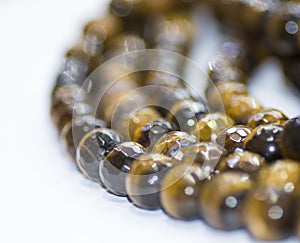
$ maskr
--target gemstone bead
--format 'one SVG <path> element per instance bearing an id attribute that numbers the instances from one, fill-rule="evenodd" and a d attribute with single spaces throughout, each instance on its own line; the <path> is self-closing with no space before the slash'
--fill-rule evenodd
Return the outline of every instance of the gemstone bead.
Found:
<path id="1" fill-rule="evenodd" d="M 232 171 L 228 171 L 216 176 L 210 181 L 206 182 L 202 187 L 199 203 L 199 210 L 202 215 L 203 219 L 209 224 L 216 228 L 227 230 L 235 229 L 241 227 L 243 223 L 242 218 L 242 212 L 244 200 L 247 194 L 250 190 L 252 186 L 252 182 L 248 174 L 240 172 Z"/>
<path id="2" fill-rule="evenodd" d="M 223 130 L 219 133 L 217 138 L 216 141 L 219 145 L 224 146 L 224 148 L 229 152 L 227 153 L 239 152 L 243 151 L 243 145 L 245 140 L 253 130 L 250 127 L 242 125 L 237 125 L 235 126 L 229 127 Z"/>
<path id="3" fill-rule="evenodd" d="M 281 137 L 280 146 L 284 157 L 300 161 L 300 117 L 298 117 L 288 121 L 285 125 L 284 130 Z"/>
<path id="4" fill-rule="evenodd" d="M 140 144 L 132 142 L 124 142 L 113 148 L 113 149 L 100 164 L 99 173 L 100 171 L 100 177 L 105 186 L 107 191 L 118 196 L 127 196 L 127 192 L 125 186 L 126 178 L 132 166 L 133 161 L 145 153 L 144 148 Z"/>
<path id="5" fill-rule="evenodd" d="M 280 137 L 283 131 L 283 127 L 278 125 L 269 124 L 267 125 L 262 125 L 254 129 L 244 142 L 244 148 L 249 151 L 260 154 L 262 156 L 268 161 L 266 162 L 272 162 L 278 159 L 282 158 L 282 153 L 279 145 L 280 139 Z"/>
<path id="6" fill-rule="evenodd" d="M 137 206 L 141 208 L 146 209 L 153 210 L 161 208 L 159 196 L 161 189 L 161 182 L 168 170 L 173 164 L 172 159 L 163 155 L 159 154 L 150 154 L 146 155 L 142 155 L 134 160 L 128 175 L 126 179 L 126 190 L 131 201 Z"/>
<path id="7" fill-rule="evenodd" d="M 76 159 L 78 167 L 83 174 L 88 178 L 94 181 L 98 182 L 103 186 L 104 186 L 100 178 L 99 173 L 99 166 L 100 164 L 114 147 L 121 143 L 123 139 L 119 134 L 112 130 L 107 128 L 97 128 L 87 133 L 81 140 L 77 148 L 76 153 Z"/>
<path id="8" fill-rule="evenodd" d="M 260 125 L 271 124 L 281 125 L 287 121 L 288 119 L 281 111 L 274 109 L 265 109 L 267 110 L 262 110 L 251 117 L 246 125 L 252 128 L 254 128 Z"/>

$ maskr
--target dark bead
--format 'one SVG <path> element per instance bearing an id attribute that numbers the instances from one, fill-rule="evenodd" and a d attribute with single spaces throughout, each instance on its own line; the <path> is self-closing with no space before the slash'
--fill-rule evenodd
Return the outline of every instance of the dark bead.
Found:
<path id="1" fill-rule="evenodd" d="M 159 153 L 172 157 L 182 148 L 197 143 L 197 139 L 195 137 L 188 134 L 184 132 L 177 131 L 173 131 L 166 134 L 159 139 L 155 145 L 152 151 L 152 153 Z"/>
<path id="2" fill-rule="evenodd" d="M 134 160 L 129 173 L 126 179 L 126 189 L 129 197 L 132 202 L 138 207 L 146 209 L 153 210 L 161 208 L 160 200 L 159 197 L 161 189 L 161 182 L 168 170 L 173 164 L 172 159 L 163 155 L 159 154 L 150 154 L 148 155 L 142 155 Z"/>
<path id="3" fill-rule="evenodd" d="M 282 158 L 282 154 L 281 150 L 279 146 L 280 138 L 283 131 L 283 127 L 278 125 L 269 124 L 267 125 L 262 125 L 253 130 L 249 136 L 248 135 L 246 139 L 244 142 L 244 148 L 249 151 L 260 154 L 262 156 L 268 161 L 266 162 L 272 162 L 278 159 Z"/>
<path id="4" fill-rule="evenodd" d="M 243 223 L 242 212 L 244 200 L 247 194 L 250 190 L 252 186 L 252 182 L 250 179 L 249 175 L 241 172 L 228 171 L 216 176 L 212 180 L 207 182 L 202 186 L 202 190 L 200 196 L 200 205 L 199 210 L 203 217 L 205 221 L 214 227 L 219 229 L 228 230 L 235 229 L 241 227 Z"/>
<path id="5" fill-rule="evenodd" d="M 228 152 L 229 153 L 235 152 L 239 152 L 243 151 L 243 145 L 245 140 L 249 135 L 251 133 L 252 129 L 247 126 L 239 125 L 235 125 L 237 126 L 230 127 L 223 130 L 219 133 L 216 142 L 225 148 Z"/>
<path id="6" fill-rule="evenodd" d="M 105 159 L 105 156 L 109 154 L 109 152 L 113 150 L 117 145 L 123 141 L 123 138 L 119 134 L 112 130 L 107 128 L 98 128 L 91 131 L 84 136 L 80 142 L 78 147 L 76 151 L 77 159 L 77 164 L 82 173 L 88 178 L 95 181 L 99 182 L 103 186 L 102 182 L 99 175 L 99 166 L 101 162 Z"/>
<path id="7" fill-rule="evenodd" d="M 282 152 L 284 156 L 284 157 L 300 161 L 300 117 L 298 117 L 288 121 L 285 125 L 284 130 L 283 134 L 282 132 L 281 140 L 280 144 Z"/>
<path id="8" fill-rule="evenodd" d="M 265 109 L 267 110 L 262 110 L 251 117 L 248 122 L 247 126 L 254 128 L 260 125 L 270 124 L 281 125 L 285 123 L 288 119 L 281 111 L 274 109 Z"/>
<path id="9" fill-rule="evenodd" d="M 109 192 L 118 196 L 127 196 L 125 185 L 126 178 L 132 166 L 133 161 L 145 153 L 144 148 L 140 144 L 132 142 L 124 142 L 113 148 L 113 150 L 106 156 L 105 160 L 100 162 L 100 177 L 106 188 Z"/>
<path id="10" fill-rule="evenodd" d="M 144 126 L 140 128 L 137 129 L 134 135 L 133 140 L 135 142 L 139 143 L 145 147 L 148 148 L 152 148 L 162 136 L 171 131 L 175 130 L 173 125 L 169 122 L 166 120 L 162 118 L 158 118 L 148 123 Z"/>

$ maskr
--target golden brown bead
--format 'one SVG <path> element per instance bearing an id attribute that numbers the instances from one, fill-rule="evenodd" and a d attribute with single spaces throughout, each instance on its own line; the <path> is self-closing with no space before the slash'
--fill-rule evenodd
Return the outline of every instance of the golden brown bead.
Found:
<path id="1" fill-rule="evenodd" d="M 285 123 L 288 119 L 281 111 L 274 109 L 264 109 L 252 116 L 249 120 L 247 124 L 248 127 L 254 128 L 260 125 L 268 124 L 273 123 L 271 124 L 281 125 Z"/>

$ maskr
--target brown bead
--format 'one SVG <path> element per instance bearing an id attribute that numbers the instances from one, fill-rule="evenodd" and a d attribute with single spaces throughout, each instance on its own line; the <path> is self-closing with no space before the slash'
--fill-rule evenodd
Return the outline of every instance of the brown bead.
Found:
<path id="1" fill-rule="evenodd" d="M 177 131 L 173 131 L 166 134 L 159 139 L 155 145 L 152 151 L 152 153 L 159 153 L 172 157 L 182 148 L 193 144 L 197 143 L 197 139 L 195 137 L 188 134 L 184 132 Z"/>
<path id="2" fill-rule="evenodd" d="M 258 183 L 246 200 L 243 216 L 246 226 L 252 235 L 259 240 L 281 240 L 281 239 L 291 235 L 294 229 L 296 219 L 295 215 L 297 208 L 300 191 L 299 185 L 300 179 L 300 168 L 299 163 L 287 160 L 281 160 L 261 170 L 258 179 Z"/>
<path id="3" fill-rule="evenodd" d="M 235 126 L 229 127 L 221 131 L 218 135 L 216 142 L 222 146 L 230 153 L 243 151 L 243 145 L 245 140 L 253 130 L 250 127 L 242 125 L 237 125 Z"/>
<path id="4" fill-rule="evenodd" d="M 228 171 L 214 177 L 211 181 L 206 182 L 202 187 L 199 204 L 200 204 L 199 209 L 201 213 L 204 220 L 209 224 L 216 228 L 227 230 L 235 229 L 241 227 L 243 223 L 242 212 L 244 201 L 244 199 L 249 192 L 252 186 L 252 182 L 248 174 L 240 172 L 232 171 Z"/>
<path id="5" fill-rule="evenodd" d="M 126 179 L 126 190 L 130 199 L 135 205 L 144 209 L 148 209 L 153 210 L 161 208 L 159 196 L 161 189 L 161 182 L 168 170 L 173 164 L 172 159 L 163 155 L 159 154 L 150 154 L 148 155 L 142 155 L 136 159 L 133 163 L 129 173 Z"/>
<path id="6" fill-rule="evenodd" d="M 269 124 L 271 123 L 277 125 L 281 125 L 287 121 L 288 119 L 281 111 L 274 109 L 264 109 L 266 110 L 262 110 L 251 117 L 246 125 L 252 128 L 254 128 L 260 125 Z"/>
<path id="7" fill-rule="evenodd" d="M 195 128 L 192 132 L 193 135 L 197 137 L 201 141 L 216 141 L 218 134 L 224 129 L 228 127 L 230 127 L 234 125 L 234 121 L 228 116 L 225 114 L 218 112 L 214 113 L 210 113 L 202 115 L 199 119 Z"/>

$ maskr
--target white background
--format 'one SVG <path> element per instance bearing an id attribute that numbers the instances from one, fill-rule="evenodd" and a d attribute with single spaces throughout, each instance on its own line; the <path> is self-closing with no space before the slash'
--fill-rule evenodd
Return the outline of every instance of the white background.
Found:
<path id="1" fill-rule="evenodd" d="M 66 155 L 58 142 L 55 130 L 49 118 L 49 95 L 65 50 L 79 38 L 82 25 L 88 20 L 104 12 L 106 0 L 102 0 L 0 0 L 0 109 L 0 151 L 1 155 L 0 180 L 0 242 L 46 242 L 99 242 L 141 242 L 145 243 L 162 242 L 182 243 L 219 242 L 227 243 L 238 242 L 254 242 L 245 231 L 223 232 L 212 229 L 200 221 L 190 222 L 175 221 L 169 218 L 160 211 L 154 212 L 143 211 L 132 206 L 124 199 L 116 198 L 107 194 L 96 184 L 90 182 L 81 176 Z M 258 73 L 250 91 L 263 101 L 265 105 L 282 109 L 290 116 L 298 116 L 300 108 L 299 99 L 283 85 L 281 73 L 276 63 L 270 62 Z M 206 63 L 200 57 L 212 55 L 208 52 L 200 53 L 204 43 L 196 49 L 194 57 L 200 63 Z M 298 242 L 294 237 L 284 242 Z"/>

